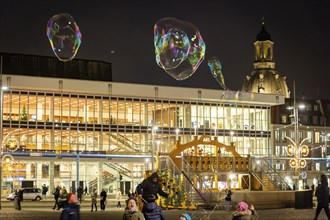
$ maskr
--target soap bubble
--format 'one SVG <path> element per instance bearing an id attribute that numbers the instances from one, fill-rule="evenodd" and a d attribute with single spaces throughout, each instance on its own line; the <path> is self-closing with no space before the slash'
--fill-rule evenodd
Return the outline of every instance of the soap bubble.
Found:
<path id="1" fill-rule="evenodd" d="M 156 50 L 159 52 L 159 56 L 156 57 L 157 61 L 157 62 L 164 70 L 168 70 L 176 68 L 187 58 L 189 50 L 190 50 L 190 43 L 187 35 L 182 30 L 174 29 L 170 29 L 159 41 L 159 42 L 156 46 L 157 46 Z"/>
<path id="2" fill-rule="evenodd" d="M 225 85 L 224 76 L 223 78 L 222 70 L 222 66 L 218 58 L 217 57 L 213 57 L 208 60 L 208 65 L 210 69 L 212 75 L 216 80 L 221 87 L 225 90 L 227 89 Z"/>
<path id="3" fill-rule="evenodd" d="M 69 61 L 73 59 L 78 51 L 80 46 L 82 37 L 78 26 L 74 20 L 72 16 L 66 13 L 61 13 L 63 14 L 58 14 L 54 16 L 48 21 L 47 28 L 47 35 L 51 45 L 52 49 L 59 60 L 64 61 Z"/>
<path id="4" fill-rule="evenodd" d="M 206 47 L 201 35 L 198 30 L 193 24 L 173 18 L 162 18 L 154 26 L 154 41 L 156 60 L 157 64 L 176 80 L 183 80 L 189 78 L 198 68 L 204 58 Z"/>

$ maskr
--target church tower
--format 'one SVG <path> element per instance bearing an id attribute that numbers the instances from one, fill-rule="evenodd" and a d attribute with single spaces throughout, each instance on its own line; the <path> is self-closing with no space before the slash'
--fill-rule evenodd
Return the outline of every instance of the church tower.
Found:
<path id="1" fill-rule="evenodd" d="M 262 19 L 262 28 L 260 32 L 256 37 L 256 41 L 254 42 L 255 52 L 254 70 L 250 74 L 246 76 L 242 87 L 242 91 L 247 92 L 260 93 L 275 94 L 279 94 L 285 96 L 285 98 L 289 98 L 290 94 L 286 82 L 286 77 L 279 74 L 275 69 L 275 64 L 273 56 L 273 46 L 274 42 L 271 40 L 271 36 L 266 30 L 265 26 L 264 19 Z"/>

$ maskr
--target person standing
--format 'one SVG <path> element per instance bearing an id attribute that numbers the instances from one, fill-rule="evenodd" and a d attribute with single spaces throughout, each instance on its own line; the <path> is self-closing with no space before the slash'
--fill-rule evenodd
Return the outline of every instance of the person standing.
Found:
<path id="1" fill-rule="evenodd" d="M 48 187 L 44 184 L 42 187 L 42 198 L 45 203 L 46 201 L 46 195 L 48 191 Z"/>
<path id="2" fill-rule="evenodd" d="M 21 210 L 21 202 L 23 199 L 23 190 L 20 189 L 17 193 L 17 197 L 16 195 L 14 203 L 15 201 L 16 205 L 15 203 L 15 207 L 17 210 Z"/>
<path id="3" fill-rule="evenodd" d="M 100 194 L 100 204 L 101 210 L 105 211 L 103 210 L 105 210 L 105 206 L 107 194 L 103 188 Z"/>
<path id="4" fill-rule="evenodd" d="M 58 186 L 54 189 L 54 192 L 53 192 L 55 203 L 53 209 L 54 211 L 56 208 L 56 206 L 59 210 L 58 201 L 60 193 L 60 190 Z"/>
<path id="5" fill-rule="evenodd" d="M 61 192 L 58 199 L 58 208 L 57 210 L 61 209 L 59 208 L 64 208 L 67 204 L 67 200 L 68 194 L 66 189 L 64 187 L 61 191 Z"/>
<path id="6" fill-rule="evenodd" d="M 120 189 L 117 189 L 116 195 L 117 205 L 116 207 L 119 208 L 121 208 L 121 204 L 122 194 Z"/>
<path id="7" fill-rule="evenodd" d="M 77 190 L 77 193 L 78 199 L 81 205 L 82 201 L 83 190 L 82 186 L 79 186 Z"/>
<path id="8" fill-rule="evenodd" d="M 232 195 L 232 191 L 228 189 L 226 189 L 226 197 L 225 198 L 226 210 L 230 210 L 229 206 L 230 206 L 232 201 L 231 197 Z"/>
<path id="9" fill-rule="evenodd" d="M 96 189 L 93 189 L 92 193 L 91 194 L 91 198 L 92 202 L 91 207 L 91 211 L 92 213 L 95 205 L 95 211 L 97 211 L 97 194 Z"/>
<path id="10" fill-rule="evenodd" d="M 315 195 L 317 198 L 317 206 L 315 214 L 314 220 L 317 220 L 318 216 L 323 208 L 327 216 L 328 220 L 330 220 L 329 203 L 329 190 L 328 183 L 326 175 L 322 174 L 320 178 L 321 183 L 317 186 L 315 193 Z"/>
<path id="11" fill-rule="evenodd" d="M 143 201 L 147 201 L 147 200 L 150 195 L 154 195 L 158 200 L 158 194 L 166 198 L 168 197 L 168 194 L 162 190 L 161 184 L 160 184 L 158 175 L 155 171 L 151 176 L 145 179 L 142 183 L 137 186 L 137 192 L 138 196 L 142 197 Z"/>
<path id="12" fill-rule="evenodd" d="M 88 192 L 87 185 L 84 190 L 84 195 L 88 195 Z"/>

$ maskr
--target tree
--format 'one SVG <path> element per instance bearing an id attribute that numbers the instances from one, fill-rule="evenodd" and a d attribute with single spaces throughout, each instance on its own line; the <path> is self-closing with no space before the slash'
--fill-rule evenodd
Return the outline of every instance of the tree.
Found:
<path id="1" fill-rule="evenodd" d="M 27 111 L 25 105 L 24 105 L 22 109 L 22 111 L 20 117 L 21 120 L 27 120 L 28 118 Z"/>

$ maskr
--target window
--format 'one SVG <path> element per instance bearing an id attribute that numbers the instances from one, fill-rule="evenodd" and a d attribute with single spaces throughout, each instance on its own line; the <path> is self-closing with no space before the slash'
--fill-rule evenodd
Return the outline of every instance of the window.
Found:
<path id="1" fill-rule="evenodd" d="M 276 156 L 280 156 L 280 146 L 275 146 L 275 154 Z"/>
<path id="2" fill-rule="evenodd" d="M 275 167 L 276 171 L 282 170 L 281 169 L 281 164 L 276 164 Z"/>
<path id="3" fill-rule="evenodd" d="M 286 142 L 286 131 L 284 130 L 285 131 L 281 131 L 281 141 L 282 143 Z"/>
<path id="4" fill-rule="evenodd" d="M 282 146 L 282 156 L 287 156 L 287 146 Z"/>
<path id="5" fill-rule="evenodd" d="M 279 135 L 279 131 L 277 130 L 275 130 L 274 134 L 275 138 L 275 142 L 279 142 L 280 138 Z"/>
<path id="6" fill-rule="evenodd" d="M 316 163 L 315 165 L 315 169 L 316 171 L 320 171 L 320 163 Z"/>
<path id="7" fill-rule="evenodd" d="M 320 133 L 319 132 L 315 132 L 314 135 L 315 144 L 316 143 L 320 143 Z"/>
<path id="8" fill-rule="evenodd" d="M 282 124 L 286 124 L 287 122 L 287 115 L 281 115 L 281 122 Z"/>
<path id="9" fill-rule="evenodd" d="M 319 106 L 316 104 L 315 103 L 313 107 L 314 111 L 319 111 Z"/>
<path id="10" fill-rule="evenodd" d="M 313 136 L 311 131 L 307 131 L 306 135 L 307 135 L 308 140 L 307 141 L 308 143 L 312 143 L 313 139 Z"/>
<path id="11" fill-rule="evenodd" d="M 319 124 L 318 117 L 319 116 L 313 116 L 313 124 L 315 125 Z"/>

